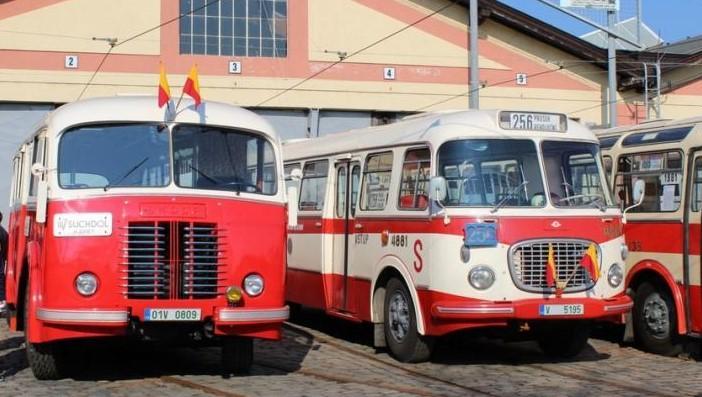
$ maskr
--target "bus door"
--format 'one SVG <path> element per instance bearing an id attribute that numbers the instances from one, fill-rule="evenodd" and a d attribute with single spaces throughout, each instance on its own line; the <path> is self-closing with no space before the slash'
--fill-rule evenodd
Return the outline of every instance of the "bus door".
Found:
<path id="1" fill-rule="evenodd" d="M 336 176 L 333 225 L 334 223 L 332 268 L 333 272 L 332 291 L 332 309 L 340 311 L 354 313 L 357 307 L 349 297 L 350 282 L 349 277 L 349 268 L 353 258 L 353 243 L 355 227 L 353 220 L 356 208 L 360 175 L 360 165 L 358 161 L 345 160 L 335 164 L 335 170 Z"/>
<path id="2" fill-rule="evenodd" d="M 686 299 L 688 304 L 686 306 L 688 322 L 688 329 L 697 332 L 702 332 L 702 288 L 701 284 L 702 274 L 701 258 L 702 248 L 702 151 L 695 151 L 692 156 L 691 162 L 688 164 L 691 176 L 688 180 L 690 184 L 690 205 L 686 207 L 687 215 L 686 236 L 688 243 L 686 255 L 686 262 L 688 273 L 686 289 L 687 293 Z"/>

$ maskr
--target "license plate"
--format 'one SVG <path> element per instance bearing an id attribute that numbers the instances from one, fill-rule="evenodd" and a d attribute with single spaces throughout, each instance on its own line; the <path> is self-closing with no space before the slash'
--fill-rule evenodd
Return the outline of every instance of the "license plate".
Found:
<path id="1" fill-rule="evenodd" d="M 568 304 L 548 305 L 544 304 L 539 306 L 539 314 L 542 316 L 580 316 L 585 314 L 584 308 L 584 304 Z"/>
<path id="2" fill-rule="evenodd" d="M 144 321 L 199 321 L 201 318 L 201 309 L 152 309 L 148 308 L 144 310 Z"/>

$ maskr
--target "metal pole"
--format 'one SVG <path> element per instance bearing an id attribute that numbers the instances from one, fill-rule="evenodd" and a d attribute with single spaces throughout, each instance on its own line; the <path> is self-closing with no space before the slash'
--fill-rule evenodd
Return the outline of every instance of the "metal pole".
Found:
<path id="1" fill-rule="evenodd" d="M 478 36 L 478 5 L 477 0 L 470 0 L 469 9 L 470 53 L 470 90 L 469 105 L 470 109 L 479 109 L 479 59 Z"/>
<path id="2" fill-rule="evenodd" d="M 647 121 L 648 119 L 648 65 L 646 62 L 642 62 L 644 66 L 644 116 Z"/>
<path id="3" fill-rule="evenodd" d="M 656 85 L 657 83 L 656 92 L 656 111 L 657 117 L 659 120 L 662 116 L 661 105 L 661 72 L 660 59 L 658 59 L 656 63 Z"/>
<path id="4" fill-rule="evenodd" d="M 615 37 L 608 33 L 608 71 L 609 111 L 609 126 L 614 128 L 617 124 L 617 86 L 616 63 L 616 48 Z M 616 15 L 614 11 L 607 11 L 608 17 L 608 24 L 609 30 L 613 30 L 615 26 L 615 19 Z"/>
<path id="5" fill-rule="evenodd" d="M 642 17 L 642 0 L 637 0 L 637 9 L 636 7 L 637 15 L 637 41 L 641 46 L 641 37 Z"/>

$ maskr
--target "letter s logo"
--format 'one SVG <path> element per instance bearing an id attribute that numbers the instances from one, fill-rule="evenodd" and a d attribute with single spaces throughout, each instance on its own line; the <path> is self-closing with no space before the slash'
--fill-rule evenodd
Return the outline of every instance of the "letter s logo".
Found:
<path id="1" fill-rule="evenodd" d="M 419 273 L 422 271 L 423 267 L 423 260 L 421 254 L 423 247 L 421 240 L 416 240 L 414 243 L 414 253 L 416 257 L 417 260 L 414 261 L 414 267 L 415 271 Z"/>

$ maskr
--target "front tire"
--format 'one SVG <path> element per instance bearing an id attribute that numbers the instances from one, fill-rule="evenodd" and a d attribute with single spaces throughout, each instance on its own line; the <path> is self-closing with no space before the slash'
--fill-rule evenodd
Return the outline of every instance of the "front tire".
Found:
<path id="1" fill-rule="evenodd" d="M 575 321 L 558 321 L 556 322 L 547 322 L 543 323 L 537 337 L 538 344 L 543 352 L 548 356 L 562 358 L 571 358 L 577 356 L 585 347 L 589 338 L 592 326 L 589 322 Z"/>
<path id="2" fill-rule="evenodd" d="M 50 343 L 36 344 L 30 342 L 28 337 L 30 325 L 29 316 L 29 306 L 30 298 L 29 285 L 25 289 L 25 300 L 23 318 L 24 318 L 26 355 L 28 363 L 36 379 L 41 380 L 55 380 L 60 379 L 64 376 L 65 366 L 65 358 L 60 345 Z"/>
<path id="3" fill-rule="evenodd" d="M 253 363 L 253 339 L 239 336 L 230 336 L 224 338 L 222 349 L 222 368 L 225 374 L 246 374 L 250 372 L 250 369 Z"/>
<path id="4" fill-rule="evenodd" d="M 634 333 L 636 343 L 648 352 L 668 356 L 674 356 L 682 352 L 682 346 L 677 335 L 677 318 L 676 309 L 672 298 L 667 290 L 650 283 L 642 283 L 637 290 L 634 299 L 633 319 Z"/>
<path id="5" fill-rule="evenodd" d="M 384 324 L 385 338 L 391 354 L 399 361 L 415 363 L 428 360 L 432 353 L 434 342 L 433 338 L 420 335 L 417 330 L 416 311 L 410 295 L 404 283 L 393 277 L 387 284 L 384 308 Z"/>

